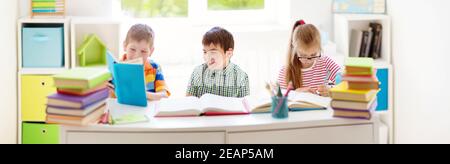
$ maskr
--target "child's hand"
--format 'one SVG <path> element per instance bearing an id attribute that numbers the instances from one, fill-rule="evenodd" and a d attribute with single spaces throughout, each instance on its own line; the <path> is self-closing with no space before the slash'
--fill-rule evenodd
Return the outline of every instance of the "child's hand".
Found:
<path id="1" fill-rule="evenodd" d="M 117 98 L 115 94 L 115 91 L 114 86 L 107 85 L 109 86 L 107 87 L 109 92 L 110 97 L 109 95 L 109 97 L 112 98 Z"/>
<path id="2" fill-rule="evenodd" d="M 315 94 L 317 93 L 317 89 L 315 89 L 308 87 L 304 87 L 302 88 L 296 89 L 296 92 L 307 92 Z"/>
<path id="3" fill-rule="evenodd" d="M 329 89 L 327 86 L 323 85 L 318 87 L 318 91 L 320 96 L 329 97 L 330 96 Z"/>
<path id="4" fill-rule="evenodd" d="M 167 94 L 165 93 L 167 92 L 159 92 L 157 93 L 147 92 L 147 99 L 151 101 L 158 101 L 164 98 L 168 98 Z"/>

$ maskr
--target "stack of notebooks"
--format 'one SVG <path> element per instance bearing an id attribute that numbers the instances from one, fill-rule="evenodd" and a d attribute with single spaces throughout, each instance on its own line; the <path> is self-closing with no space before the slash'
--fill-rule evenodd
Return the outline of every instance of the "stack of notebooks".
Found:
<path id="1" fill-rule="evenodd" d="M 48 96 L 47 107 L 47 123 L 65 124 L 72 125 L 87 125 L 91 123 L 94 123 L 103 115 L 106 108 L 106 100 L 109 96 L 109 90 L 106 83 L 111 79 L 111 75 L 107 70 L 99 69 L 74 69 L 54 76 L 55 85 L 57 88 L 57 93 L 52 95 Z"/>
<path id="2" fill-rule="evenodd" d="M 42 13 L 49 14 L 60 13 L 64 13 L 65 9 L 65 1 L 63 0 L 32 0 L 32 13 Z"/>
<path id="3" fill-rule="evenodd" d="M 335 117 L 349 118 L 366 119 L 371 119 L 373 111 L 375 111 L 377 104 L 377 98 L 376 96 L 379 91 L 379 86 L 380 84 L 376 76 L 376 71 L 373 67 L 373 59 L 369 58 L 348 58 L 345 62 L 345 73 L 342 78 L 343 82 L 338 85 L 330 90 L 331 94 L 332 101 L 331 106 L 333 108 Z"/>

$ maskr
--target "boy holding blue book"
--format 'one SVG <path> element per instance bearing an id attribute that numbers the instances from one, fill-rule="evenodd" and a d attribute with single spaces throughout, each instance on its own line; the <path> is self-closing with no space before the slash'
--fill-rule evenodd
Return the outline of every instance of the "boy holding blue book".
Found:
<path id="1" fill-rule="evenodd" d="M 137 24 L 132 26 L 128 32 L 126 38 L 124 42 L 124 49 L 126 53 L 122 56 L 121 60 L 122 62 L 141 61 L 144 66 L 144 75 L 146 91 L 147 99 L 152 101 L 156 101 L 170 96 L 170 93 L 167 89 L 161 66 L 152 60 L 150 58 L 154 51 L 154 33 L 151 27 L 147 25 L 143 24 Z M 115 95 L 112 91 L 112 97 L 115 97 Z"/>

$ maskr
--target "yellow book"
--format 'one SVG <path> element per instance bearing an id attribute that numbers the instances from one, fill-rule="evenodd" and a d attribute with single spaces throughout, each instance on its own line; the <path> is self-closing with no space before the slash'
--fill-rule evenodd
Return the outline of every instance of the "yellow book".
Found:
<path id="1" fill-rule="evenodd" d="M 46 7 L 55 7 L 56 5 L 56 3 L 54 2 L 33 2 L 32 5 L 33 8 Z"/>
<path id="2" fill-rule="evenodd" d="M 377 94 L 379 90 L 353 90 L 349 89 L 348 82 L 344 81 L 335 87 L 330 90 L 332 100 L 337 100 L 356 101 L 361 102 L 370 102 Z"/>

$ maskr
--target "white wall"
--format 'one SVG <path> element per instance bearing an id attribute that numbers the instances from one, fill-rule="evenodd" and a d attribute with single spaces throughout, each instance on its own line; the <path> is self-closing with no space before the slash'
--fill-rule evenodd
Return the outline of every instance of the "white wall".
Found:
<path id="1" fill-rule="evenodd" d="M 450 78 L 450 74 L 447 70 L 450 59 L 449 47 L 450 41 L 450 23 L 448 6 L 450 6 L 450 0 L 388 0 L 388 11 L 392 18 L 393 63 L 395 68 L 395 114 L 396 134 L 395 139 L 397 143 L 450 143 L 450 107 L 446 104 L 450 99 L 450 90 L 446 83 Z M 0 85 L 3 89 L 0 93 L 0 103 L 4 106 L 0 111 L 0 142 L 7 143 L 15 142 L 16 115 L 15 92 L 15 65 L 16 61 L 15 54 L 15 6 L 15 1 L 5 1 L 0 8 L 2 25 L 0 27 L 0 49 L 3 55 L 0 64 L 1 76 Z M 254 59 L 261 63 L 269 63 L 276 65 L 285 60 L 279 58 L 284 56 L 289 31 L 277 30 L 270 32 L 248 32 L 244 31 L 234 33 L 238 43 L 235 58 L 250 74 L 257 77 L 252 80 L 263 80 L 269 68 L 262 69 L 249 63 Z M 155 27 L 158 34 L 157 44 L 159 51 L 155 57 L 160 58 L 164 55 L 171 55 L 177 53 L 185 53 L 185 59 L 188 63 L 199 62 L 200 57 L 196 56 L 197 51 L 201 53 L 200 44 L 201 35 L 206 29 L 201 28 L 189 34 L 185 33 L 178 35 L 179 39 L 171 33 L 177 28 L 164 29 Z M 284 25 L 290 25 L 294 20 L 302 18 L 317 25 L 331 36 L 333 32 L 331 6 L 332 0 L 291 0 L 289 22 Z M 113 15 L 111 8 L 114 4 L 104 3 L 111 0 L 68 0 L 69 5 L 68 11 L 70 15 L 83 16 L 109 16 Z M 27 15 L 28 10 L 28 0 L 20 0 L 21 16 Z M 167 73 L 176 79 L 179 74 L 175 69 Z M 181 79 L 187 78 L 181 75 Z M 176 90 L 182 90 L 183 86 Z M 91 7 L 84 5 L 88 3 Z M 173 49 L 174 45 L 179 46 Z M 263 59 L 268 61 L 258 61 Z M 275 63 L 273 59 L 278 59 Z"/>
<path id="2" fill-rule="evenodd" d="M 392 17 L 393 53 L 393 61 L 395 69 L 395 119 L 396 143 L 450 143 L 450 88 L 448 84 L 450 80 L 449 66 L 450 58 L 450 51 L 449 47 L 450 43 L 450 11 L 448 7 L 450 6 L 450 1 L 446 0 L 389 0 L 389 12 Z"/>
<path id="3" fill-rule="evenodd" d="M 332 6 L 333 0 L 291 0 L 291 23 L 299 19 L 304 19 L 307 23 L 311 23 L 317 26 L 320 30 L 328 33 L 328 37 L 333 40 L 334 32 Z"/>
<path id="4" fill-rule="evenodd" d="M 0 23 L 1 21 L 0 30 L 0 48 L 1 52 L 0 67 L 0 87 L 1 85 L 0 94 L 0 143 L 17 143 L 17 125 L 16 88 L 16 65 L 17 61 L 16 56 L 16 22 L 17 18 L 18 6 L 17 5 L 18 1 L 3 1 L 0 7 Z"/>
<path id="5" fill-rule="evenodd" d="M 278 2 L 280 10 L 277 14 L 279 25 L 274 25 L 232 26 L 222 25 L 233 33 L 235 38 L 236 44 L 235 55 L 232 60 L 239 65 L 249 74 L 252 94 L 266 93 L 263 88 L 264 81 L 273 79 L 277 74 L 278 69 L 284 64 L 291 26 L 296 19 L 304 19 L 308 22 L 315 24 L 323 31 L 332 37 L 332 19 L 331 6 L 332 0 L 289 0 L 288 4 L 283 1 Z M 156 33 L 156 40 L 155 42 L 156 50 L 153 58 L 163 66 L 168 85 L 172 91 L 174 96 L 183 96 L 190 75 L 194 67 L 202 63 L 201 59 L 202 49 L 201 40 L 204 33 L 213 26 L 192 25 L 189 21 L 183 20 L 161 21 L 153 21 L 142 21 L 138 23 L 148 23 L 153 27 Z M 115 16 L 114 8 L 119 0 L 68 0 L 67 8 L 69 16 L 93 16 L 97 17 L 102 16 Z M 29 8 L 29 0 L 20 0 L 21 12 L 21 16 L 27 15 Z"/>

